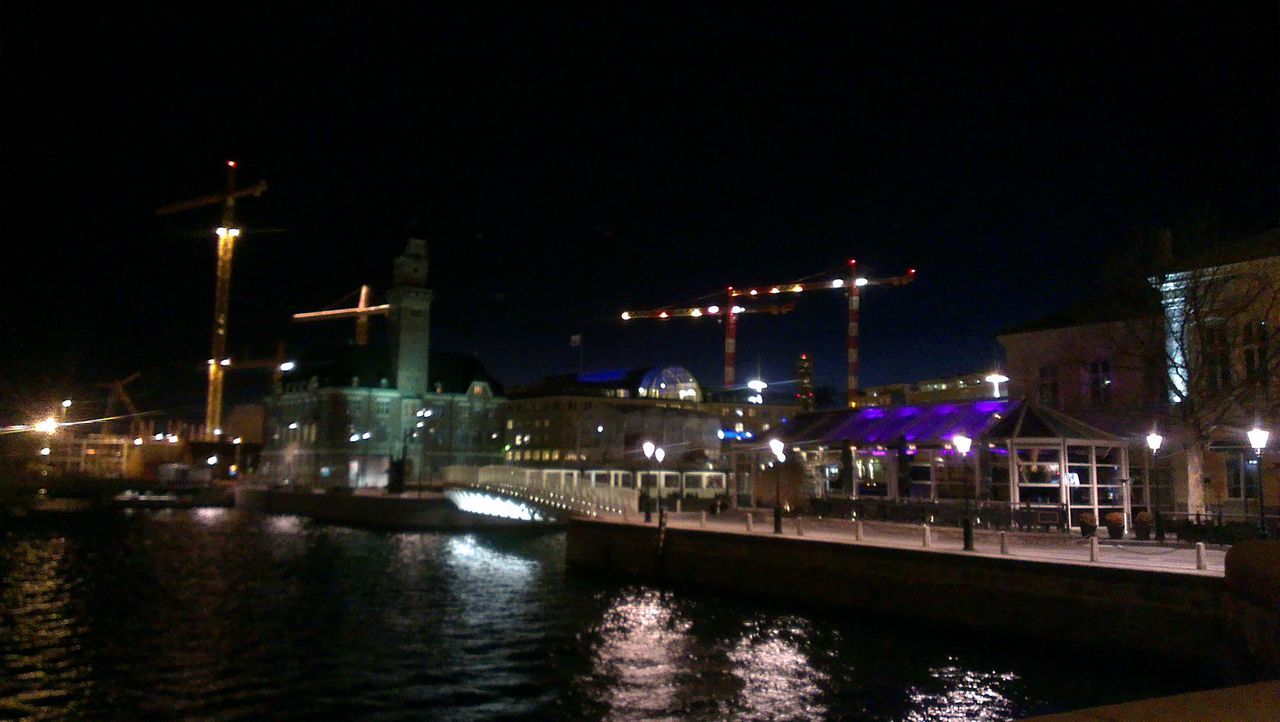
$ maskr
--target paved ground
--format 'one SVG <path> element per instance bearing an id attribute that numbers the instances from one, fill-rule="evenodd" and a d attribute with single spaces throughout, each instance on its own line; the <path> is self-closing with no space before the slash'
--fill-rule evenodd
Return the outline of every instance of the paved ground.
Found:
<path id="1" fill-rule="evenodd" d="M 1135 720 L 1146 722 L 1192 722 L 1259 721 L 1280 719 L 1280 682 L 1275 681 L 1143 700 L 1027 719 L 1023 722 L 1115 722 Z"/>
<path id="2" fill-rule="evenodd" d="M 1121 542 L 1099 539 L 1096 561 L 1092 561 L 1089 541 L 1076 534 L 1023 532 L 1007 532 L 1005 536 L 1009 555 L 1023 559 L 1145 569 L 1220 577 L 1224 575 L 1224 550 L 1211 548 L 1204 551 L 1205 570 L 1196 570 L 1196 550 L 1180 545 L 1159 545 L 1155 543 Z M 924 548 L 924 532 L 922 526 L 887 522 L 863 522 L 863 541 L 855 540 L 855 522 L 832 519 L 785 519 L 783 532 L 785 536 L 844 543 L 903 548 Z M 953 527 L 931 527 L 930 532 L 930 548 L 939 552 L 1001 556 L 1000 537 L 996 531 L 975 530 L 975 552 L 964 552 L 961 529 Z M 754 512 L 753 531 L 747 532 L 746 512 L 732 512 L 717 516 L 707 516 L 705 529 L 745 534 L 773 535 L 773 518 L 769 512 Z M 700 514 L 692 512 L 668 513 L 668 525 L 673 528 L 701 528 Z M 643 514 L 628 514 L 628 523 L 643 524 Z"/>

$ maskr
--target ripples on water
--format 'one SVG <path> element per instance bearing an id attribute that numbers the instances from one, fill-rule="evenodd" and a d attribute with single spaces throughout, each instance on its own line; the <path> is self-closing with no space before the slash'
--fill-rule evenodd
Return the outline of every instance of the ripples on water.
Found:
<path id="1" fill-rule="evenodd" d="M 1008 651 L 1002 641 L 938 637 L 859 615 L 798 614 L 729 597 L 711 597 L 564 575 L 561 533 L 387 534 L 319 525 L 294 517 L 261 517 L 218 508 L 71 518 L 56 524 L 7 529 L 0 543 L 0 716 L 56 719 L 93 717 L 537 719 L 832 719 L 995 720 L 1194 688 L 1196 684 L 1139 666 L 1120 680 L 1107 660 L 1052 655 L 1052 647 Z"/>

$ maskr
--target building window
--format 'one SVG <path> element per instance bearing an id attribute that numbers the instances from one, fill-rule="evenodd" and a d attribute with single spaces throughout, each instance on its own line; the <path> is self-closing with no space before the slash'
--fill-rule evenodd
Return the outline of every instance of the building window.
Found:
<path id="1" fill-rule="evenodd" d="M 376 413 L 380 416 L 385 416 L 389 415 L 391 402 L 388 400 L 377 400 Z"/>
<path id="2" fill-rule="evenodd" d="M 1269 376 L 1268 371 L 1272 362 L 1270 356 L 1269 330 L 1264 322 L 1249 322 L 1243 326 L 1242 344 L 1245 378 L 1247 382 L 1265 386 Z"/>
<path id="3" fill-rule="evenodd" d="M 1111 386 L 1112 382 L 1109 361 L 1105 359 L 1088 363 L 1089 386 L 1090 400 L 1094 405 L 1103 405 L 1109 403 L 1111 399 Z"/>
<path id="4" fill-rule="evenodd" d="M 1038 399 L 1041 404 L 1055 407 L 1059 405 L 1058 382 L 1058 374 L 1056 365 L 1040 366 L 1038 384 Z"/>
<path id="5" fill-rule="evenodd" d="M 1210 388 L 1217 389 L 1227 389 L 1231 383 L 1230 345 L 1226 329 L 1223 325 L 1205 326 L 1203 330 L 1204 338 L 1205 370 Z"/>
<path id="6" fill-rule="evenodd" d="M 1237 451 L 1226 452 L 1225 466 L 1227 497 L 1231 499 L 1257 498 L 1258 462 L 1252 453 Z"/>

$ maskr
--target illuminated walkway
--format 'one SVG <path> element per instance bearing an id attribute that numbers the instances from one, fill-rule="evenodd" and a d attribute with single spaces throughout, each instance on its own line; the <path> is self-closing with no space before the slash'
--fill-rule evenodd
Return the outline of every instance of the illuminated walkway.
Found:
<path id="1" fill-rule="evenodd" d="M 975 552 L 964 552 L 961 529 L 954 527 L 931 527 L 928 531 L 930 552 L 990 556 L 1008 556 L 1019 559 L 1172 572 L 1219 577 L 1224 575 L 1225 552 L 1219 549 L 1205 549 L 1203 555 L 1205 570 L 1197 570 L 1197 551 L 1193 548 L 1129 542 L 1119 543 L 1106 539 L 1098 539 L 1097 561 L 1091 561 L 1091 546 L 1088 540 L 1076 535 L 1058 533 L 1006 532 L 1007 554 L 1002 554 L 999 532 L 975 529 Z M 883 547 L 925 549 L 925 531 L 920 525 L 885 522 L 862 522 L 862 541 L 856 539 L 855 523 L 847 520 L 803 518 L 784 520 L 784 537 Z M 697 512 L 667 513 L 668 527 L 683 529 L 704 529 L 731 533 L 773 536 L 773 518 L 771 512 L 754 512 L 751 532 L 747 528 L 747 512 L 739 511 L 704 518 Z M 618 516 L 607 517 L 612 521 L 643 525 L 643 514 L 628 512 L 625 520 Z M 657 525 L 656 513 L 650 525 Z"/>

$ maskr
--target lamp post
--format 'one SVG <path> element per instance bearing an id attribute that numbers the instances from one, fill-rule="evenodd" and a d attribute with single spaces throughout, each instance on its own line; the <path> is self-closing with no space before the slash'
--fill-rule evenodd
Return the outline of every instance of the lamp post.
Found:
<path id="1" fill-rule="evenodd" d="M 653 456 L 656 450 L 656 446 L 650 441 L 645 441 L 642 446 L 642 450 L 646 459 L 646 464 L 650 465 Z M 646 524 L 652 522 L 652 509 L 653 503 L 652 499 L 646 499 L 644 506 L 644 520 Z M 641 493 L 646 493 L 643 482 L 639 484 Z"/>
<path id="2" fill-rule="evenodd" d="M 775 484 L 774 532 L 777 534 L 782 534 L 782 511 L 781 492 L 782 470 L 780 466 L 774 480 Z M 785 462 L 785 455 L 783 451 L 784 445 L 782 441 L 776 438 L 770 440 L 768 443 L 770 449 L 779 463 Z"/>
<path id="3" fill-rule="evenodd" d="M 72 399 L 64 399 L 61 403 L 61 421 L 65 424 L 69 410 L 72 405 Z"/>
<path id="4" fill-rule="evenodd" d="M 1247 433 L 1250 444 L 1254 450 L 1257 462 L 1258 474 L 1259 514 L 1259 538 L 1265 539 L 1268 535 L 1266 526 L 1264 492 L 1264 472 L 1262 460 L 1264 450 L 1268 442 L 1270 434 L 1267 430 L 1262 429 L 1260 423 Z"/>
<path id="5" fill-rule="evenodd" d="M 657 447 L 654 452 L 654 458 L 658 464 L 658 468 L 657 477 L 655 481 L 656 506 L 659 518 L 659 523 L 665 526 L 665 511 L 662 502 L 662 491 L 663 483 L 662 464 L 666 454 L 665 450 L 661 447 Z"/>
<path id="6" fill-rule="evenodd" d="M 965 504 L 965 512 L 962 523 L 964 550 L 969 551 L 975 551 L 971 507 L 971 498 L 972 492 L 966 483 Z M 961 456 L 962 470 L 967 470 L 967 457 L 972 445 L 972 439 L 962 432 L 954 435 L 952 439 L 952 446 Z"/>
<path id="7" fill-rule="evenodd" d="M 1155 472 L 1154 461 L 1163 442 L 1163 437 L 1153 425 L 1152 431 L 1146 437 L 1146 441 L 1150 454 L 1150 461 L 1147 472 L 1149 483 Z M 1163 519 L 1159 507 L 1150 497 L 1148 492 L 1148 505 L 1152 508 L 1154 519 L 1156 541 L 1164 542 L 1165 534 Z M 1160 486 L 1156 484 L 1157 492 Z"/>

